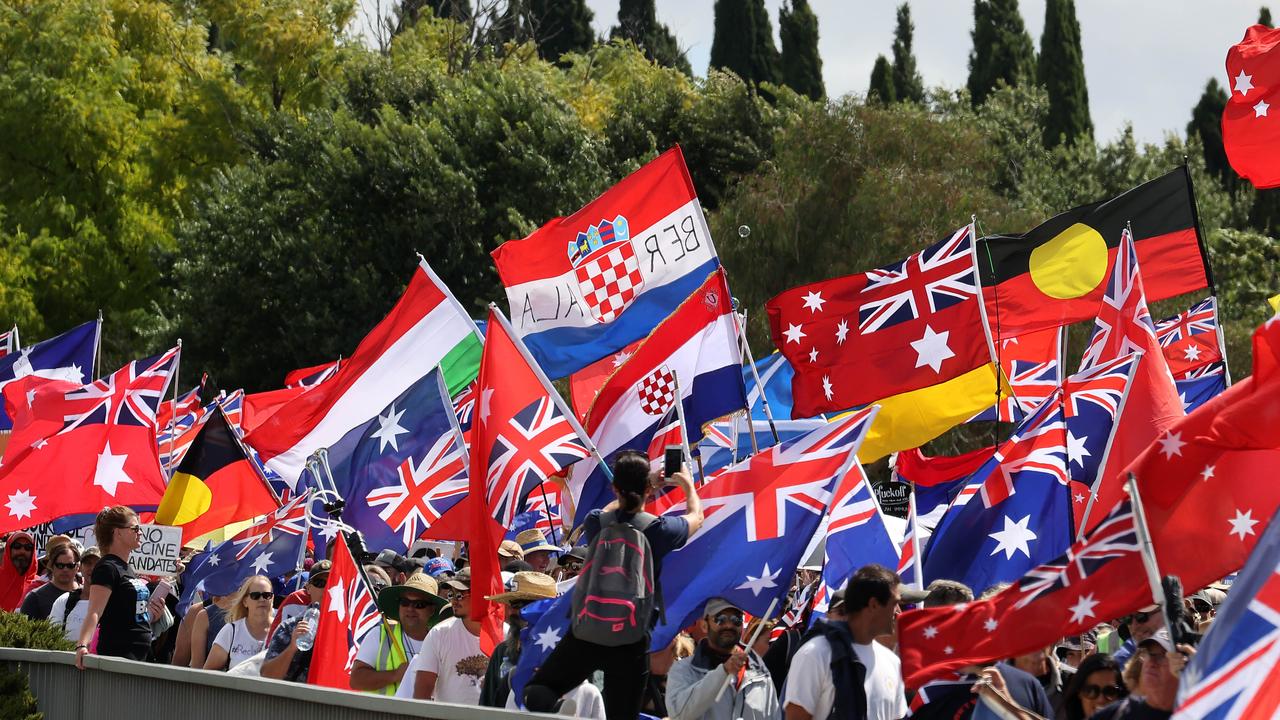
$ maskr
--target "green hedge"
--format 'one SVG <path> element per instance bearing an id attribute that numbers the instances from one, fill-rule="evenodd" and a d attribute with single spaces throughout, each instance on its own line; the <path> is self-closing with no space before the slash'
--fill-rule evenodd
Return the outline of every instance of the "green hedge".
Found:
<path id="1" fill-rule="evenodd" d="M 61 629 L 43 621 L 33 620 L 19 613 L 0 612 L 0 647 L 72 651 L 74 644 L 66 640 Z M 16 720 L 43 720 L 43 714 L 38 712 L 35 698 L 30 692 L 28 674 L 20 669 L 6 671 L 0 668 L 0 718 Z"/>

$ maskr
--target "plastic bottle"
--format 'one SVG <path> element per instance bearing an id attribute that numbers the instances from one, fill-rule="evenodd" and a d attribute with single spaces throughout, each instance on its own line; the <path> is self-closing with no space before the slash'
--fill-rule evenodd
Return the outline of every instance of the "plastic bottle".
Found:
<path id="1" fill-rule="evenodd" d="M 307 633 L 298 637 L 295 642 L 296 648 L 300 651 L 305 651 L 309 650 L 313 647 L 317 626 L 317 622 L 320 615 L 320 603 L 313 602 L 304 613 L 300 622 L 308 622 L 309 628 Z"/>

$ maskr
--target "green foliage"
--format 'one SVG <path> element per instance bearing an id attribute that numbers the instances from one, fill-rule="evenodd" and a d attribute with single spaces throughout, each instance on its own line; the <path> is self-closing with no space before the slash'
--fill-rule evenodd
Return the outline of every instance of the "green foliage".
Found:
<path id="1" fill-rule="evenodd" d="M 782 82 L 796 92 L 813 100 L 817 100 L 825 96 L 825 88 L 822 76 L 822 63 L 818 48 L 819 34 L 817 17 L 806 0 L 792 0 L 789 4 L 782 6 L 779 16 L 779 27 L 782 49 Z"/>
<path id="2" fill-rule="evenodd" d="M 1271 13 L 1268 7 L 1264 6 L 1260 8 L 1260 13 L 1256 24 L 1261 24 L 1269 27 L 1273 27 Z"/>
<path id="3" fill-rule="evenodd" d="M 910 14 L 910 6 L 905 2 L 897 8 L 895 34 L 892 48 L 893 60 L 892 70 L 893 90 L 897 100 L 901 102 L 922 103 L 925 98 L 923 81 L 916 67 L 916 60 L 912 50 L 914 27 Z"/>
<path id="4" fill-rule="evenodd" d="M 527 0 L 539 56 L 547 60 L 556 61 L 566 53 L 585 52 L 595 44 L 596 38 L 591 24 L 594 14 L 587 6 L 585 0 Z"/>
<path id="5" fill-rule="evenodd" d="M 871 74 L 867 96 L 869 102 L 885 104 L 896 102 L 897 96 L 891 63 L 882 55 L 877 57 Z"/>
<path id="6" fill-rule="evenodd" d="M 48 650 L 59 650 L 70 651 L 75 645 L 66 639 L 61 628 L 54 626 L 43 620 L 34 620 L 21 613 L 0 611 L 0 647 Z"/>
<path id="7" fill-rule="evenodd" d="M 779 53 L 773 41 L 772 25 L 763 0 L 716 0 L 714 34 L 710 55 L 710 67 L 732 72 L 751 85 L 766 83 L 778 84 L 781 78 Z"/>
<path id="8" fill-rule="evenodd" d="M 970 72 L 967 87 L 974 106 L 981 105 L 1000 82 L 1014 86 L 1034 79 L 1036 60 L 1031 38 L 1027 32 L 1016 0 L 974 0 L 974 29 L 971 33 L 973 44 L 969 59 Z"/>
<path id="9" fill-rule="evenodd" d="M 0 670 L 0 717 L 16 720 L 43 720 L 44 715 L 38 711 L 36 700 L 30 691 L 28 675 L 20 667 L 12 671 Z"/>
<path id="10" fill-rule="evenodd" d="M 1076 16 L 1074 0 L 1047 0 L 1046 17 L 1037 69 L 1037 81 L 1048 90 L 1049 109 L 1044 128 L 1044 139 L 1046 147 L 1053 147 L 1062 142 L 1072 143 L 1081 138 L 1091 138 L 1093 131 L 1089 108 L 1088 90 L 1085 77 L 1080 29 Z"/>
<path id="11" fill-rule="evenodd" d="M 1226 329 L 1226 345 L 1233 378 L 1238 379 L 1251 373 L 1251 332 L 1272 314 L 1266 299 L 1275 295 L 1280 285 L 1280 242 L 1274 237 L 1247 230 L 1221 229 L 1210 233 L 1209 246 L 1218 288 L 1220 314 Z"/>
<path id="12" fill-rule="evenodd" d="M 1203 147 L 1203 157 L 1206 168 L 1217 180 L 1230 190 L 1234 191 L 1237 187 L 1238 177 L 1230 165 L 1225 152 L 1221 128 L 1222 116 L 1229 98 L 1227 94 L 1220 86 L 1216 78 L 1211 77 L 1199 101 L 1192 111 L 1192 117 L 1187 127 L 1187 135 L 1198 137 Z"/>
<path id="13" fill-rule="evenodd" d="M 622 39 L 629 40 L 642 50 L 647 58 L 667 67 L 678 69 L 685 75 L 692 76 L 692 70 L 685 52 L 680 49 L 677 39 L 666 25 L 657 22 L 654 0 L 621 0 L 618 13 L 618 24 L 611 29 L 610 39 Z"/>

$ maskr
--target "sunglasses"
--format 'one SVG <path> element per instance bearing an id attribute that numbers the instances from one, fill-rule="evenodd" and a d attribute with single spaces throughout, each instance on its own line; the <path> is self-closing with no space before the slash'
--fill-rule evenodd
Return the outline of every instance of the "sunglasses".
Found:
<path id="1" fill-rule="evenodd" d="M 458 591 L 460 590 L 448 590 L 445 595 L 446 599 L 451 601 L 465 598 L 470 596 L 470 590 Z"/>
<path id="2" fill-rule="evenodd" d="M 426 609 L 432 606 L 431 601 L 423 599 L 424 600 L 413 600 L 403 597 L 399 599 L 399 606 L 402 608 L 410 608 L 410 607 L 421 610 Z"/>
<path id="3" fill-rule="evenodd" d="M 562 567 L 568 571 L 577 572 L 581 571 L 584 563 L 578 562 L 562 563 Z"/>
<path id="4" fill-rule="evenodd" d="M 252 600 L 258 601 L 259 600 L 272 600 L 275 594 L 271 591 L 252 591 L 247 593 L 247 597 Z"/>
<path id="5" fill-rule="evenodd" d="M 319 589 L 325 588 L 327 576 L 323 576 L 309 580 L 309 584 Z"/>
<path id="6" fill-rule="evenodd" d="M 10 544 L 11 549 L 30 551 L 34 551 L 35 545 L 31 543 L 25 543 L 18 542 Z"/>
<path id="7" fill-rule="evenodd" d="M 57 569 L 66 570 L 70 570 L 74 569 L 78 567 L 78 563 L 74 562 L 69 563 L 55 562 L 54 561 L 53 566 Z"/>
<path id="8" fill-rule="evenodd" d="M 1150 651 L 1145 651 L 1144 654 L 1147 661 L 1154 665 L 1164 664 L 1168 662 L 1168 654 L 1162 650 L 1160 652 L 1154 653 Z"/>
<path id="9" fill-rule="evenodd" d="M 743 619 L 740 615 L 722 613 L 714 616 L 713 620 L 718 625 L 732 625 L 736 627 L 743 627 Z"/>
<path id="10" fill-rule="evenodd" d="M 1156 611 L 1148 612 L 1138 612 L 1134 614 L 1133 618 L 1136 623 L 1146 623 L 1150 618 L 1159 614 L 1159 610 Z"/>
<path id="11" fill-rule="evenodd" d="M 130 525 L 132 526 L 127 526 L 121 529 L 132 530 L 136 535 L 141 535 L 142 531 L 140 525 Z"/>
<path id="12" fill-rule="evenodd" d="M 1115 700 L 1122 694 L 1123 689 L 1115 685 L 1100 686 L 1088 684 L 1081 687 L 1080 691 L 1080 695 L 1091 700 L 1095 699 L 1100 695 L 1107 700 Z"/>

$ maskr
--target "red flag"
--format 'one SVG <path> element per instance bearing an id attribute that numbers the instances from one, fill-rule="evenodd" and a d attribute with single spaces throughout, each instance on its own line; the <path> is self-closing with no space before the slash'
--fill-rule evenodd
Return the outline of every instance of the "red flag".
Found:
<path id="1" fill-rule="evenodd" d="M 970 475 L 984 465 L 995 454 L 996 446 L 989 446 L 955 456 L 925 456 L 918 448 L 897 453 L 894 470 L 902 479 L 918 486 L 930 487 L 957 481 Z"/>
<path id="2" fill-rule="evenodd" d="M 617 353 L 608 356 L 570 375 L 569 380 L 570 400 L 575 413 L 579 420 L 584 421 L 598 393 L 610 376 L 630 358 L 643 342 L 643 338 L 627 346 Z"/>
<path id="3" fill-rule="evenodd" d="M 1125 478 L 1122 472 L 1157 436 L 1184 416 L 1183 406 L 1156 335 L 1147 305 L 1132 236 L 1127 229 L 1122 232 L 1121 243 L 1104 298 L 1096 319 L 1094 333 L 1082 357 L 1081 372 L 1088 370 L 1135 352 L 1143 353 L 1122 404 L 1104 466 L 1100 470 L 1094 494 L 1082 526 L 1082 533 L 1094 527 L 1122 497 Z"/>
<path id="4" fill-rule="evenodd" d="M 1195 376 L 1195 371 L 1223 360 L 1220 342 L 1221 328 L 1217 317 L 1216 297 L 1211 296 L 1187 310 L 1157 323 L 1156 335 L 1175 381 Z"/>
<path id="5" fill-rule="evenodd" d="M 179 358 L 178 347 L 157 358 L 131 362 L 112 375 L 89 384 L 55 392 L 37 393 L 32 416 L 46 418 L 62 414 L 64 424 L 57 432 L 34 440 L 29 447 L 7 458 L 0 471 L 0 532 L 28 527 L 71 514 L 94 513 L 109 505 L 157 506 L 167 487 L 159 460 L 156 436 L 156 414 Z M 19 402 L 12 392 L 6 392 L 7 403 Z M 25 432 L 25 428 L 15 427 L 15 435 Z"/>
<path id="6" fill-rule="evenodd" d="M 339 689 L 350 689 L 350 673 L 361 641 L 367 633 L 376 630 L 382 619 L 377 603 L 352 556 L 343 534 L 339 533 L 334 544 L 332 565 L 321 604 L 321 614 L 317 625 L 308 679 L 308 683 Z"/>
<path id="7" fill-rule="evenodd" d="M 504 530 L 519 511 L 530 491 L 566 466 L 589 455 L 578 426 L 562 410 L 509 331 L 505 319 L 491 305 L 477 384 L 479 399 L 473 415 L 470 465 L 470 487 L 468 516 L 472 574 L 471 615 L 482 622 L 481 647 L 488 655 L 501 640 L 503 613 L 501 606 L 484 599 L 503 590 L 497 559 L 497 548 Z"/>
<path id="8" fill-rule="evenodd" d="M 177 399 L 162 403 L 157 416 L 157 428 L 167 428 L 174 420 L 192 412 L 198 411 L 201 407 L 201 392 L 207 379 L 207 372 L 202 377 L 200 384 Z"/>
<path id="9" fill-rule="evenodd" d="M 996 341 L 997 354 L 1001 369 L 1008 380 L 1014 394 L 1002 398 L 997 408 L 997 419 L 1002 422 L 1018 422 L 1036 409 L 1062 382 L 1061 358 L 1062 354 L 1061 334 L 1059 327 Z M 989 421 L 988 411 L 978 417 Z"/>
<path id="10" fill-rule="evenodd" d="M 766 303 L 774 343 L 794 367 L 792 417 L 799 418 L 845 409 L 947 381 L 992 361 L 973 253 L 973 227 L 967 225 L 948 238 L 895 264 L 854 275 L 813 283 L 783 292 Z"/>
<path id="11" fill-rule="evenodd" d="M 1264 25 L 1254 25 L 1247 29 L 1241 42 L 1229 49 L 1226 60 L 1230 94 L 1222 119 L 1222 137 L 1228 160 L 1237 173 L 1261 189 L 1280 186 L 1280 107 L 1273 114 L 1271 106 L 1278 101 L 1274 90 L 1280 86 L 1280 29 L 1269 28 Z"/>
<path id="12" fill-rule="evenodd" d="M 279 410 L 291 401 L 305 393 L 312 388 L 302 386 L 298 386 L 263 392 L 243 395 L 243 412 L 240 426 L 243 434 L 248 434 L 260 427 Z"/>
<path id="13" fill-rule="evenodd" d="M 287 389 L 295 386 L 312 387 L 332 377 L 340 367 L 340 360 L 298 369 L 289 372 L 285 377 L 284 384 Z"/>

